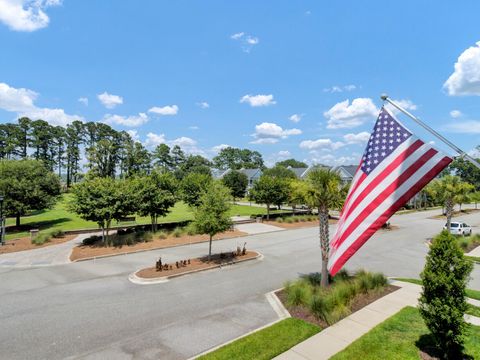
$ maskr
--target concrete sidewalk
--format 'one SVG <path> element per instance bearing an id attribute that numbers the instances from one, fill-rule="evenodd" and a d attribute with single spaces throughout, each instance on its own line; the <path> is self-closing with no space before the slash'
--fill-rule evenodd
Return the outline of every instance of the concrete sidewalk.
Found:
<path id="1" fill-rule="evenodd" d="M 90 233 L 86 234 L 80 234 L 72 240 L 56 245 L 48 246 L 40 248 L 3 254 L 0 255 L 0 267 L 21 267 L 44 266 L 49 266 L 70 263 L 70 256 L 72 249 L 80 243 L 86 238 L 101 233 Z"/>
<path id="2" fill-rule="evenodd" d="M 345 348 L 353 342 L 371 330 L 371 329 L 392 316 L 406 306 L 417 306 L 419 297 L 421 290 L 421 286 L 404 282 L 394 281 L 391 284 L 402 288 L 379 299 L 299 344 L 274 359 L 281 360 L 317 360 L 328 359 Z M 465 317 L 468 322 L 477 325 L 480 319 L 475 317 L 466 315 Z M 478 301 L 469 299 L 469 302 L 477 305 Z"/>

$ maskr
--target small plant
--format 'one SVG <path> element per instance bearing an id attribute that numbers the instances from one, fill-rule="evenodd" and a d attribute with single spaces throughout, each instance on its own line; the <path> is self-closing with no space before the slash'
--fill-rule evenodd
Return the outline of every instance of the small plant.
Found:
<path id="1" fill-rule="evenodd" d="M 278 217 L 276 221 L 279 223 L 283 223 L 284 221 L 284 219 L 282 217 Z"/>
<path id="2" fill-rule="evenodd" d="M 186 229 L 186 233 L 191 236 L 193 236 L 197 234 L 197 232 L 195 226 L 192 225 L 194 224 L 189 224 Z"/>
<path id="3" fill-rule="evenodd" d="M 177 238 L 178 238 L 182 236 L 184 232 L 182 228 L 177 227 L 177 229 L 176 227 L 172 233 L 173 236 Z"/>
<path id="4" fill-rule="evenodd" d="M 310 302 L 312 294 L 312 286 L 306 281 L 299 281 L 290 285 L 287 294 L 287 303 L 292 306 L 302 305 L 306 305 Z"/>
<path id="5" fill-rule="evenodd" d="M 49 233 L 41 233 L 36 236 L 36 237 L 32 239 L 32 244 L 39 245 L 43 245 L 44 243 L 49 242 L 51 237 Z"/>
<path id="6" fill-rule="evenodd" d="M 293 219 L 291 217 L 287 217 L 286 219 L 285 217 L 285 223 L 291 224 L 292 222 L 293 224 Z"/>
<path id="7" fill-rule="evenodd" d="M 60 229 L 55 229 L 57 230 L 52 230 L 50 233 L 51 237 L 55 238 L 59 238 L 64 236 L 64 232 Z"/>
<path id="8" fill-rule="evenodd" d="M 156 234 L 159 239 L 165 239 L 169 236 L 168 235 L 165 231 L 162 230 L 156 233 Z"/>
<path id="9" fill-rule="evenodd" d="M 100 241 L 101 241 L 102 237 L 97 235 L 93 235 L 83 240 L 82 243 L 85 246 L 90 246 L 95 244 Z"/>

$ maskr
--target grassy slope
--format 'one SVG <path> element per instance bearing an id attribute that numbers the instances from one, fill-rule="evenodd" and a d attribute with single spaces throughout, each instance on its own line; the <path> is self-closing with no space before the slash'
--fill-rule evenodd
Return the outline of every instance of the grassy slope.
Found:
<path id="1" fill-rule="evenodd" d="M 57 229 L 66 230 L 86 229 L 97 228 L 97 224 L 93 222 L 84 220 L 75 214 L 67 211 L 67 203 L 70 197 L 68 194 L 64 194 L 58 202 L 52 209 L 36 212 L 30 216 L 21 217 L 21 222 L 22 226 L 27 226 L 31 228 L 37 228 L 41 230 L 53 230 Z M 182 202 L 178 202 L 167 216 L 159 219 L 159 223 L 173 222 L 189 220 L 193 219 L 193 215 L 188 206 Z M 266 208 L 237 205 L 233 205 L 230 211 L 231 215 L 244 215 L 248 216 L 254 214 L 266 214 Z M 8 226 L 15 224 L 15 219 L 9 218 L 7 221 L 7 240 L 24 236 L 28 236 L 28 231 L 16 232 L 9 231 Z M 151 220 L 147 217 L 136 217 L 136 224 L 149 224 Z M 112 226 L 117 225 L 113 221 Z"/>
<path id="2" fill-rule="evenodd" d="M 418 346 L 427 345 L 431 344 L 431 338 L 427 329 L 417 309 L 412 307 L 406 307 L 398 313 L 376 327 L 346 348 L 346 349 L 331 358 L 332 360 L 355 359 L 369 360 L 384 359 L 420 359 Z M 466 353 L 476 358 L 480 358 L 480 327 L 475 326 L 471 326 L 466 343 Z"/>
<path id="3" fill-rule="evenodd" d="M 235 341 L 215 351 L 200 357 L 201 360 L 228 360 L 232 359 L 239 360 L 247 360 L 254 359 L 259 360 L 266 359 L 270 359 L 289 349 L 300 342 L 312 336 L 321 330 L 318 326 L 293 318 L 288 318 L 273 325 L 250 335 Z"/>

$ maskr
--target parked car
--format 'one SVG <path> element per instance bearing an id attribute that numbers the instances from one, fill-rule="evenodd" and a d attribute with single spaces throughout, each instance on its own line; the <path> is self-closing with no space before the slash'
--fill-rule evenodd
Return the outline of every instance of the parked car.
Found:
<path id="1" fill-rule="evenodd" d="M 472 230 L 471 226 L 465 223 L 459 222 L 451 222 L 450 225 L 450 233 L 454 235 L 464 235 L 462 236 L 470 235 L 472 234 Z M 444 229 L 447 229 L 447 224 L 445 224 Z"/>

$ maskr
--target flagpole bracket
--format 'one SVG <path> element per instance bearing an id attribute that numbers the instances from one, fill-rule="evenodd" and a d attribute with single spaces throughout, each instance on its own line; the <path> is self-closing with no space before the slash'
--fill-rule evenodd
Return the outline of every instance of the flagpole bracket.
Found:
<path id="1" fill-rule="evenodd" d="M 388 95 L 384 93 L 383 94 L 382 93 L 380 97 L 383 101 L 387 101 L 388 97 Z"/>

